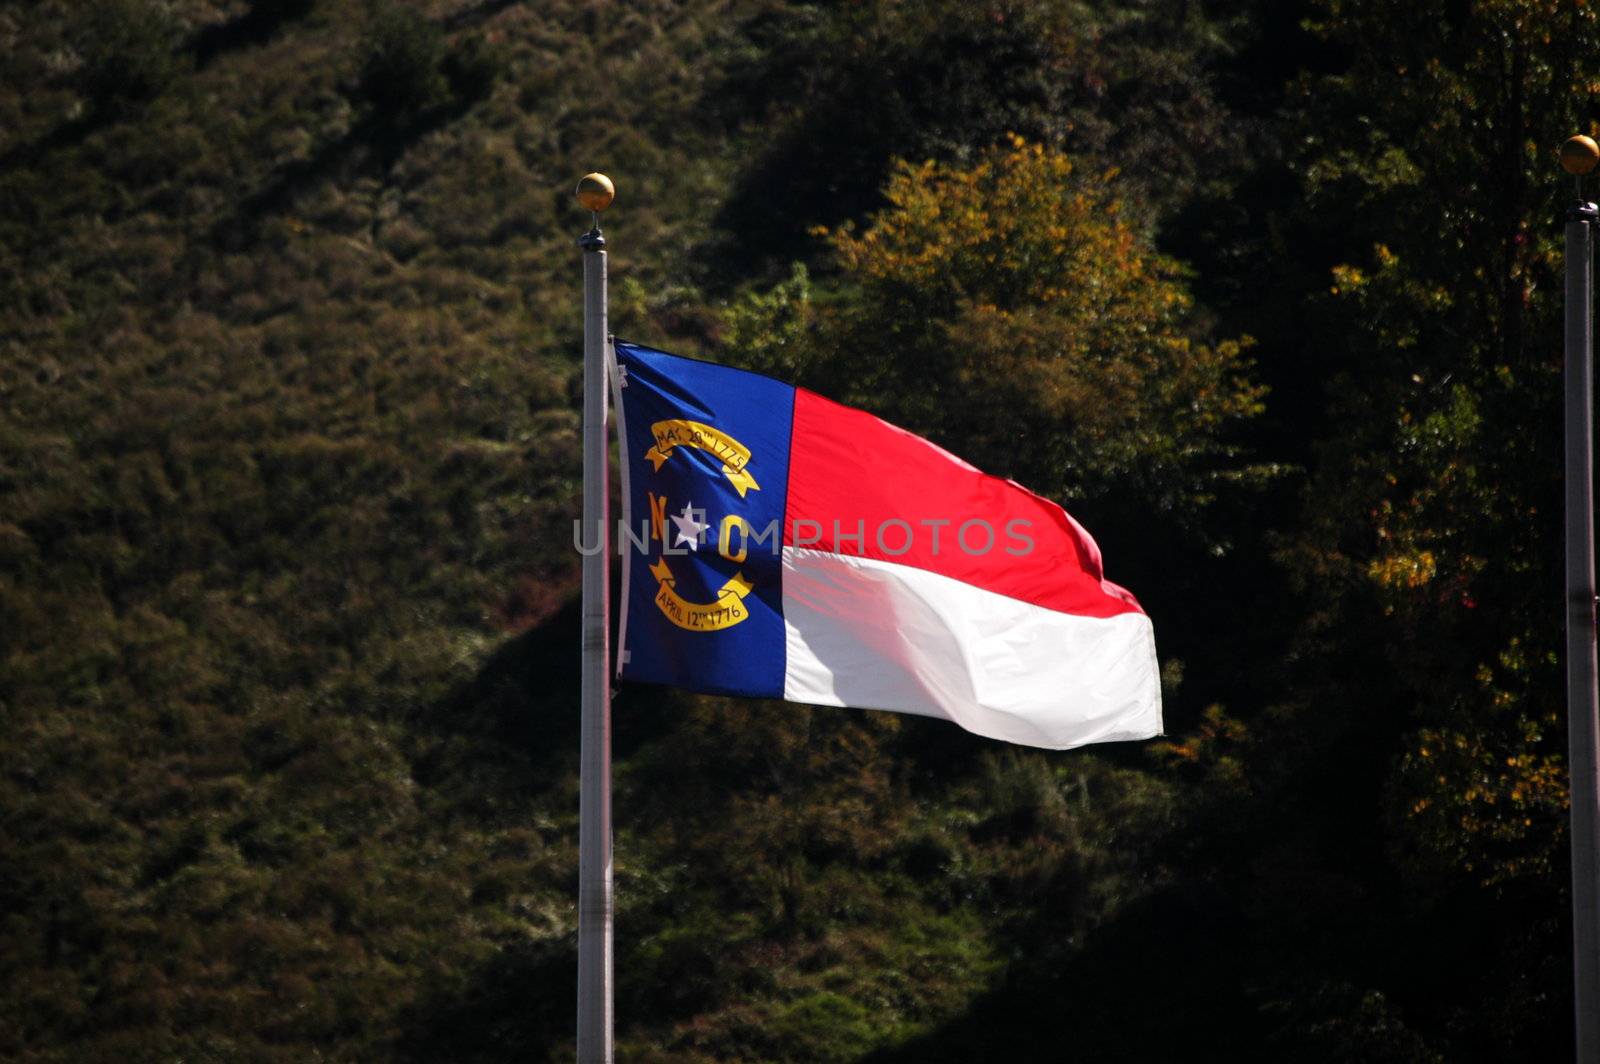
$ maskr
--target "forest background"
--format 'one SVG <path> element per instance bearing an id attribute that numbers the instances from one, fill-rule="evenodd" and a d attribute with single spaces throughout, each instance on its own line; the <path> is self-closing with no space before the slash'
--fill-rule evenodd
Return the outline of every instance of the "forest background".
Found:
<path id="1" fill-rule="evenodd" d="M 1111 577 L 1138 592 L 1157 627 L 1168 739 L 1059 753 L 1003 747 L 937 721 L 624 687 L 615 698 L 619 1058 L 630 1061 L 1528 1061 L 1571 1057 L 1562 665 L 1559 218 L 1574 194 L 1553 153 L 1568 134 L 1595 131 L 1600 23 L 1586 0 L 793 0 L 374 0 L 3 0 L 0 4 L 0 1057 L 21 1061 L 566 1060 L 572 1052 L 575 939 L 580 279 L 575 178 L 610 172 L 614 331 L 635 341 L 765 370 L 875 411 L 1063 502 L 1099 537 Z"/>

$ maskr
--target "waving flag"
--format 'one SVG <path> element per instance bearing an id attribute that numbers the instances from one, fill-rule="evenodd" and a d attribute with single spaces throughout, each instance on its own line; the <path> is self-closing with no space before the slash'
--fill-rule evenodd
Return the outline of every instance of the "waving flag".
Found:
<path id="1" fill-rule="evenodd" d="M 619 643 L 620 677 L 696 690 L 935 716 L 994 739 L 1058 750 L 1094 742 L 1148 738 L 1161 732 L 1160 690 L 1152 626 L 1131 594 L 1103 578 L 1100 552 L 1088 533 L 1059 506 L 1003 479 L 985 474 L 933 444 L 870 415 L 767 377 L 618 341 L 615 345 L 624 507 L 618 545 L 627 552 Z"/>

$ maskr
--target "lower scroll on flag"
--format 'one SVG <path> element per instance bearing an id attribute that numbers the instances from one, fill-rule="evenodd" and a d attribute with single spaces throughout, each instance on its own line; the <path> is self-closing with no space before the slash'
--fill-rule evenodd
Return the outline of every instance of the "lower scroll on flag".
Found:
<path id="1" fill-rule="evenodd" d="M 1008 480 L 985 474 L 928 441 L 871 415 L 765 376 L 616 341 L 613 371 L 622 459 L 623 514 L 616 540 L 626 554 L 618 650 L 620 678 L 698 691 L 937 716 L 990 739 L 1054 749 L 1161 734 L 1160 682 L 1152 625 L 1131 593 L 1103 578 L 1101 554 L 1090 534 L 1059 506 Z"/>

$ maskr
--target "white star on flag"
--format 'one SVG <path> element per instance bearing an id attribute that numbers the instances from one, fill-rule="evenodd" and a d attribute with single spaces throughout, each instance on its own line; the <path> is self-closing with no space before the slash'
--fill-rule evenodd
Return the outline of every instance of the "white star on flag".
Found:
<path id="1" fill-rule="evenodd" d="M 674 547 L 685 545 L 696 551 L 702 535 L 709 525 L 699 520 L 698 513 L 692 509 L 692 503 L 686 503 L 682 515 L 671 515 L 671 519 L 678 528 L 677 538 L 674 543 Z"/>

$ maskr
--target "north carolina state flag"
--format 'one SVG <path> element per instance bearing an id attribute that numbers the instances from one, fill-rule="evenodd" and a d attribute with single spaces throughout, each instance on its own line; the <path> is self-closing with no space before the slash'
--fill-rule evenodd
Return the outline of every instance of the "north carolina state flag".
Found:
<path id="1" fill-rule="evenodd" d="M 944 717 L 982 736 L 1049 749 L 1148 737 L 1161 733 L 1160 691 L 1152 625 L 1132 595 L 1103 577 L 1100 551 L 1089 534 L 1059 506 L 869 414 L 763 376 L 617 341 L 614 346 L 625 511 L 617 545 L 626 552 L 619 648 L 620 677 L 704 691 Z"/>

